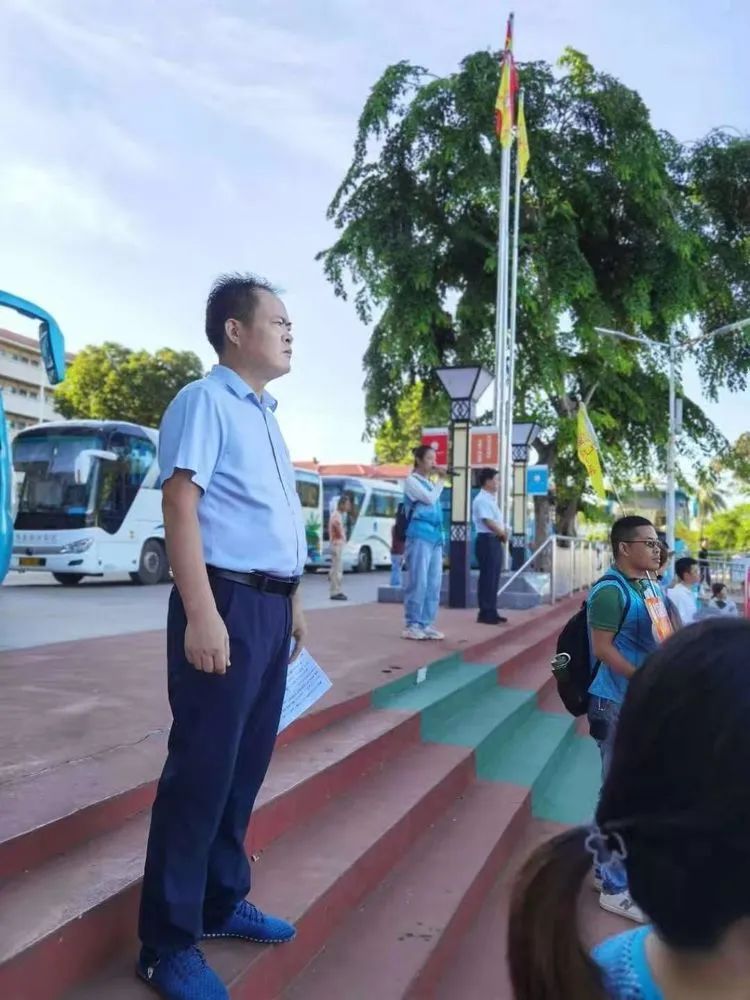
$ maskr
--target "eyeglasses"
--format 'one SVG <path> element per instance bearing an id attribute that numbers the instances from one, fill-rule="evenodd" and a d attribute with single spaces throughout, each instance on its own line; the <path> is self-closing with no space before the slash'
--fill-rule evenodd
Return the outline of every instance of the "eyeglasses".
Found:
<path id="1" fill-rule="evenodd" d="M 652 550 L 661 550 L 661 544 L 658 540 L 648 539 L 631 539 L 626 541 L 627 544 L 644 544 L 648 548 Z"/>

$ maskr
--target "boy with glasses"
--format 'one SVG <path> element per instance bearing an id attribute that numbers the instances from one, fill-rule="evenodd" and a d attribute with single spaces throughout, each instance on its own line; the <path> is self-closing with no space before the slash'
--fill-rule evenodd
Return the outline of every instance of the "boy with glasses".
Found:
<path id="1" fill-rule="evenodd" d="M 600 748 L 603 778 L 609 769 L 617 723 L 629 681 L 657 644 L 654 615 L 663 604 L 656 578 L 660 566 L 662 550 L 654 525 L 644 517 L 630 516 L 616 521 L 611 531 L 614 565 L 592 589 L 587 602 L 587 615 L 590 632 L 590 644 L 596 672 L 590 688 L 589 718 L 591 733 Z M 630 897 L 625 870 L 621 862 L 616 860 L 596 871 L 597 888 L 601 888 L 600 902 L 603 909 L 642 923 L 644 916 Z"/>

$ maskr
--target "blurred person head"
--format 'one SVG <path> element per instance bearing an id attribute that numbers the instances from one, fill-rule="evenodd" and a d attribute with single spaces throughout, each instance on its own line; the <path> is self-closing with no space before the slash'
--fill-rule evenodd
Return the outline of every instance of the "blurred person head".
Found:
<path id="1" fill-rule="evenodd" d="M 675 572 L 676 576 L 680 582 L 687 586 L 692 586 L 700 581 L 700 569 L 698 561 L 694 558 L 690 557 L 684 557 L 677 560 L 675 567 Z"/>
<path id="2" fill-rule="evenodd" d="M 624 848 L 629 889 L 634 900 L 651 920 L 655 935 L 650 955 L 665 963 L 662 967 L 691 977 L 698 962 L 715 962 L 731 976 L 734 965 L 722 966 L 722 956 L 750 954 L 750 786 L 747 781 L 747 762 L 750 758 L 750 685 L 747 681 L 747 651 L 750 646 L 750 622 L 733 618 L 712 618 L 677 634 L 656 650 L 631 680 L 618 725 L 611 767 L 603 788 L 596 814 L 597 836 Z M 602 973 L 580 941 L 577 925 L 578 898 L 583 881 L 590 874 L 593 860 L 586 846 L 592 828 L 578 827 L 554 838 L 535 851 L 518 877 L 512 897 L 508 942 L 509 959 L 516 1000 L 607 1000 Z M 713 1000 L 710 988 L 704 995 Z"/>
<path id="3" fill-rule="evenodd" d="M 436 466 L 436 452 L 430 445 L 420 445 L 414 451 L 414 469 L 422 475 L 429 476 Z"/>

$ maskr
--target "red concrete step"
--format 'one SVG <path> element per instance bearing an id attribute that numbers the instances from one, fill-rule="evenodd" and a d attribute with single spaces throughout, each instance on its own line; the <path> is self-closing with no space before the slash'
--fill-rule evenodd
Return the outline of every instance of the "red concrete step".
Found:
<path id="1" fill-rule="evenodd" d="M 509 1000 L 514 1000 L 506 959 L 506 945 L 510 898 L 513 883 L 522 865 L 537 846 L 565 828 L 557 824 L 533 820 L 525 828 L 517 846 L 464 937 L 459 943 L 456 953 L 434 993 L 430 994 L 431 1000 Z M 627 921 L 607 913 L 598 906 L 598 898 L 588 881 L 582 888 L 580 914 L 582 940 L 591 947 L 604 938 L 635 926 Z"/>
<path id="2" fill-rule="evenodd" d="M 148 829 L 148 814 L 144 812 L 128 820 L 122 826 L 84 843 L 5 883 L 0 889 L 0 996 L 21 1000 L 51 1000 L 80 979 L 100 967 L 133 932 Z M 253 853 L 263 849 L 295 824 L 300 824 L 407 748 L 419 743 L 419 717 L 403 713 L 371 710 L 277 752 L 261 793 L 248 837 L 248 851 Z M 54 969 L 54 984 L 47 980 Z"/>
<path id="3" fill-rule="evenodd" d="M 278 995 L 321 949 L 334 930 L 382 880 L 418 838 L 472 782 L 473 774 L 472 753 L 462 748 L 420 745 L 406 750 L 394 766 L 371 776 L 368 780 L 331 803 L 308 822 L 294 827 L 272 844 L 255 867 L 253 900 L 297 924 L 298 936 L 291 944 L 276 948 L 264 948 L 239 942 L 206 942 L 206 956 L 230 988 L 233 1000 L 270 1000 Z M 151 995 L 134 983 L 132 969 L 133 952 L 130 948 L 102 975 L 73 990 L 67 1000 L 120 1000 Z"/>
<path id="4" fill-rule="evenodd" d="M 348 1000 L 355 997 L 373 996 L 381 1000 L 398 1000 L 409 997 L 430 997 L 458 947 L 462 934 L 473 919 L 529 820 L 529 791 L 507 784 L 476 783 L 459 798 L 437 824 L 413 844 L 408 854 L 379 888 L 369 896 L 283 995 L 286 1000 Z M 363 990 L 363 984 L 372 984 L 370 993 Z"/>
<path id="5" fill-rule="evenodd" d="M 166 750 L 166 729 L 152 731 L 133 742 L 48 767 L 36 774 L 13 779 L 0 786 L 0 883 L 113 829 L 150 806 Z M 532 688 L 542 687 L 534 672 L 537 664 L 551 652 L 558 632 L 571 613 L 567 603 L 550 608 L 543 608 L 497 629 L 487 628 L 457 649 L 470 662 L 498 662 L 501 682 L 513 686 Z M 361 693 L 361 684 L 348 685 L 344 677 L 326 699 L 282 734 L 278 746 L 284 748 L 369 709 L 373 689 L 416 670 L 407 654 L 424 654 L 425 644 L 403 644 L 402 656 L 384 658 L 382 669 L 368 678 L 369 689 Z M 429 644 L 433 656 L 440 657 L 441 644 Z"/>

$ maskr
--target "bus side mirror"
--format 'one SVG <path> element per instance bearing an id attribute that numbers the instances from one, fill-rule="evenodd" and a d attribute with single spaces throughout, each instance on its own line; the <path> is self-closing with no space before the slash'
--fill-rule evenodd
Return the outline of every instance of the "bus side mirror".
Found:
<path id="1" fill-rule="evenodd" d="M 45 319 L 40 322 L 39 333 L 39 339 L 40 349 L 48 380 L 51 385 L 56 385 L 63 381 L 66 367 L 64 343 L 63 335 L 54 320 L 50 322 Z"/>
<path id="2" fill-rule="evenodd" d="M 74 476 L 76 484 L 83 485 L 87 484 L 89 480 L 94 459 L 100 459 L 106 461 L 117 461 L 118 457 L 114 452 L 95 449 L 87 449 L 80 452 L 76 457 L 74 465 Z"/>

